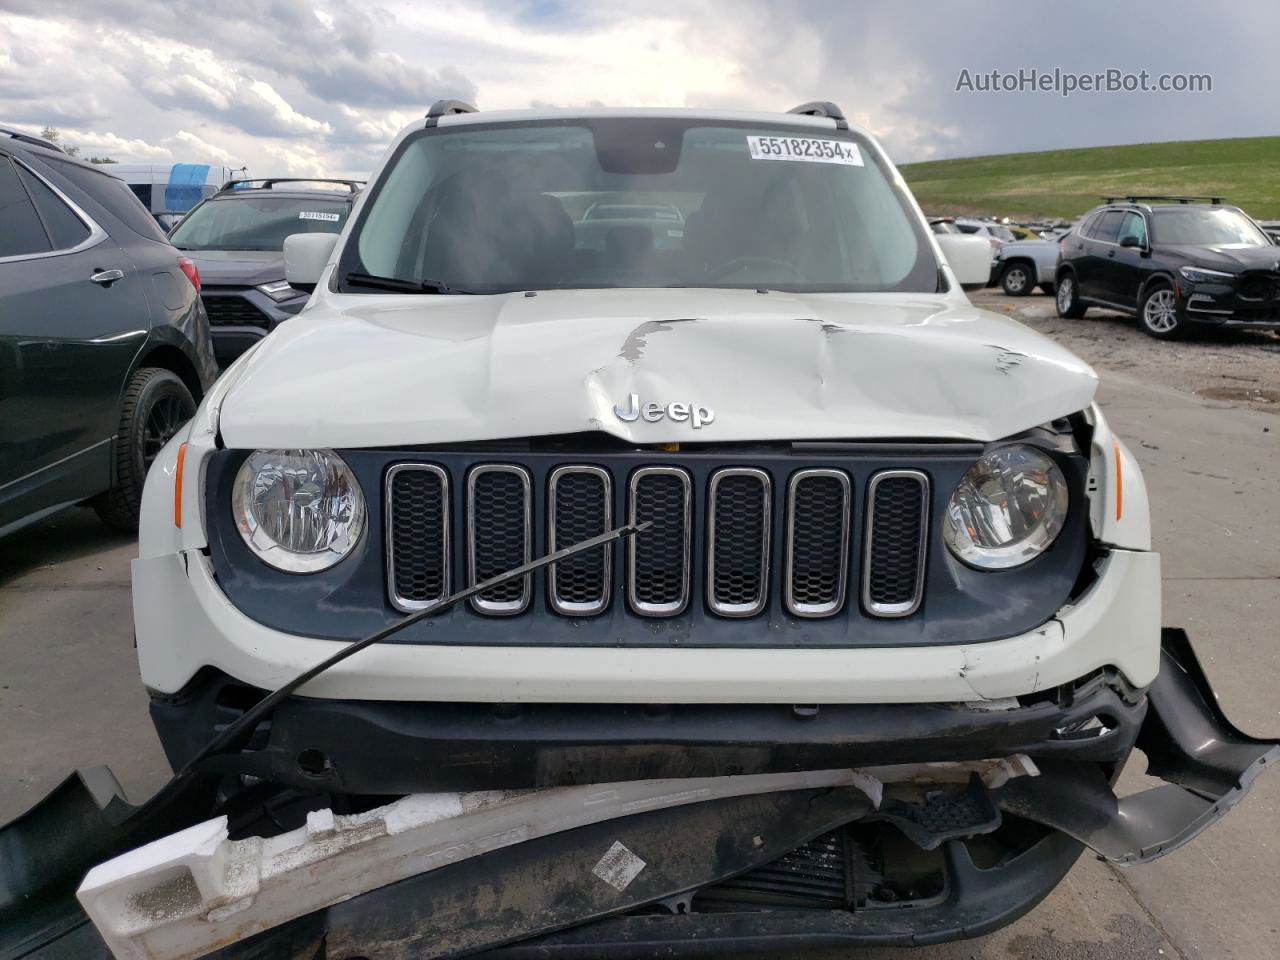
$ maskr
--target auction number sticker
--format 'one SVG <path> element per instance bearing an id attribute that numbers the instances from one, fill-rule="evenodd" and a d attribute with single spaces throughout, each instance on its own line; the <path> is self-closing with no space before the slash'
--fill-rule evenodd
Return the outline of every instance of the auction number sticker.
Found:
<path id="1" fill-rule="evenodd" d="M 306 220 L 312 220 L 328 222 L 338 222 L 340 218 L 339 214 L 330 212 L 310 211 L 301 211 L 299 214 L 299 219 Z"/>
<path id="2" fill-rule="evenodd" d="M 829 163 L 864 166 L 858 146 L 848 141 L 774 136 L 747 136 L 747 142 L 752 159 Z"/>

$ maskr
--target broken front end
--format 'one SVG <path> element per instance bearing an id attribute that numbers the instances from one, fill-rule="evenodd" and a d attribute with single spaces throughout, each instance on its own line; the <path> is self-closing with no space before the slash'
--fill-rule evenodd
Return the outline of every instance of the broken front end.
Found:
<path id="1" fill-rule="evenodd" d="M 469 447 L 322 451 L 281 471 L 283 451 L 187 450 L 204 481 L 174 548 L 148 536 L 134 570 L 139 652 L 155 725 L 178 776 L 143 808 L 129 808 L 100 777 L 75 779 L 1 833 L 0 894 L 1 958 L 58 949 L 133 958 L 242 957 L 663 956 L 803 944 L 924 944 L 979 935 L 1011 922 L 1046 897 L 1087 847 L 1117 864 L 1143 863 L 1184 845 L 1240 799 L 1280 746 L 1241 734 L 1223 715 L 1184 633 L 1159 629 L 1159 558 L 1150 549 L 1142 480 L 1131 458 L 1094 410 L 996 444 L 756 444 L 659 451 L 565 437 Z M 236 497 L 324 460 L 339 456 L 367 514 L 346 560 L 319 571 L 293 573 L 265 561 Z M 1010 482 L 1032 504 L 1015 531 L 984 527 L 982 510 Z M 1120 798 L 1114 786 L 1135 747 L 1162 786 Z M 174 489 L 148 486 L 172 517 Z"/>

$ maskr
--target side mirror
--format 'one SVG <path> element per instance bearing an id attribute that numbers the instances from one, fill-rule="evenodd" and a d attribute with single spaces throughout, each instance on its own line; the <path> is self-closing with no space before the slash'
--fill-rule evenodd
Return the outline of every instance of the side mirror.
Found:
<path id="1" fill-rule="evenodd" d="M 300 233 L 285 237 L 283 248 L 285 263 L 285 277 L 291 287 L 309 293 L 313 292 L 332 254 L 339 237 L 337 233 Z"/>
<path id="2" fill-rule="evenodd" d="M 1142 248 L 1144 245 L 1140 239 L 1136 236 L 1131 234 L 1121 238 L 1120 243 L 1120 247 L 1131 248 Z"/>
<path id="3" fill-rule="evenodd" d="M 981 289 L 989 283 L 992 268 L 993 252 L 986 238 L 981 236 L 964 234 L 940 234 L 935 237 L 945 259 L 963 289 L 968 290 Z"/>

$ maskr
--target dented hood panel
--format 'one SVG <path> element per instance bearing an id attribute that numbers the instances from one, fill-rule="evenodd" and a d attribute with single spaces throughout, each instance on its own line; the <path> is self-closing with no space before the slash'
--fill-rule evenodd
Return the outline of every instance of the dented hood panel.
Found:
<path id="1" fill-rule="evenodd" d="M 636 444 L 809 439 L 998 439 L 1084 408 L 1094 396 L 1098 377 L 1076 356 L 1014 321 L 942 295 L 803 294 L 687 289 L 578 291 L 487 296 L 375 295 L 338 297 L 323 291 L 301 316 L 282 325 L 253 355 L 223 404 L 219 426 L 224 442 L 231 447 L 335 447 L 408 445 L 602 431 Z M 613 411 L 635 393 L 642 404 L 684 402 L 714 410 L 714 421 L 695 430 L 690 420 L 622 421 Z"/>

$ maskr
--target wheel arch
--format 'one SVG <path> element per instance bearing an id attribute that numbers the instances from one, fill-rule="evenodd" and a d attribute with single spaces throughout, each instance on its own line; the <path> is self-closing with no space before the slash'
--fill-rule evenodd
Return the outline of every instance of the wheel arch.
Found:
<path id="1" fill-rule="evenodd" d="M 1154 272 L 1145 279 L 1139 289 L 1135 310 L 1140 310 L 1143 301 L 1152 287 L 1158 284 L 1165 284 L 1177 290 L 1176 280 L 1171 272 L 1164 270 Z"/>
<path id="2" fill-rule="evenodd" d="M 147 367 L 156 367 L 168 370 L 178 376 L 191 394 L 197 406 L 202 401 L 204 392 L 196 366 L 179 347 L 166 343 L 154 343 L 148 345 L 140 354 L 133 367 L 129 372 L 130 377 L 140 369 Z"/>

